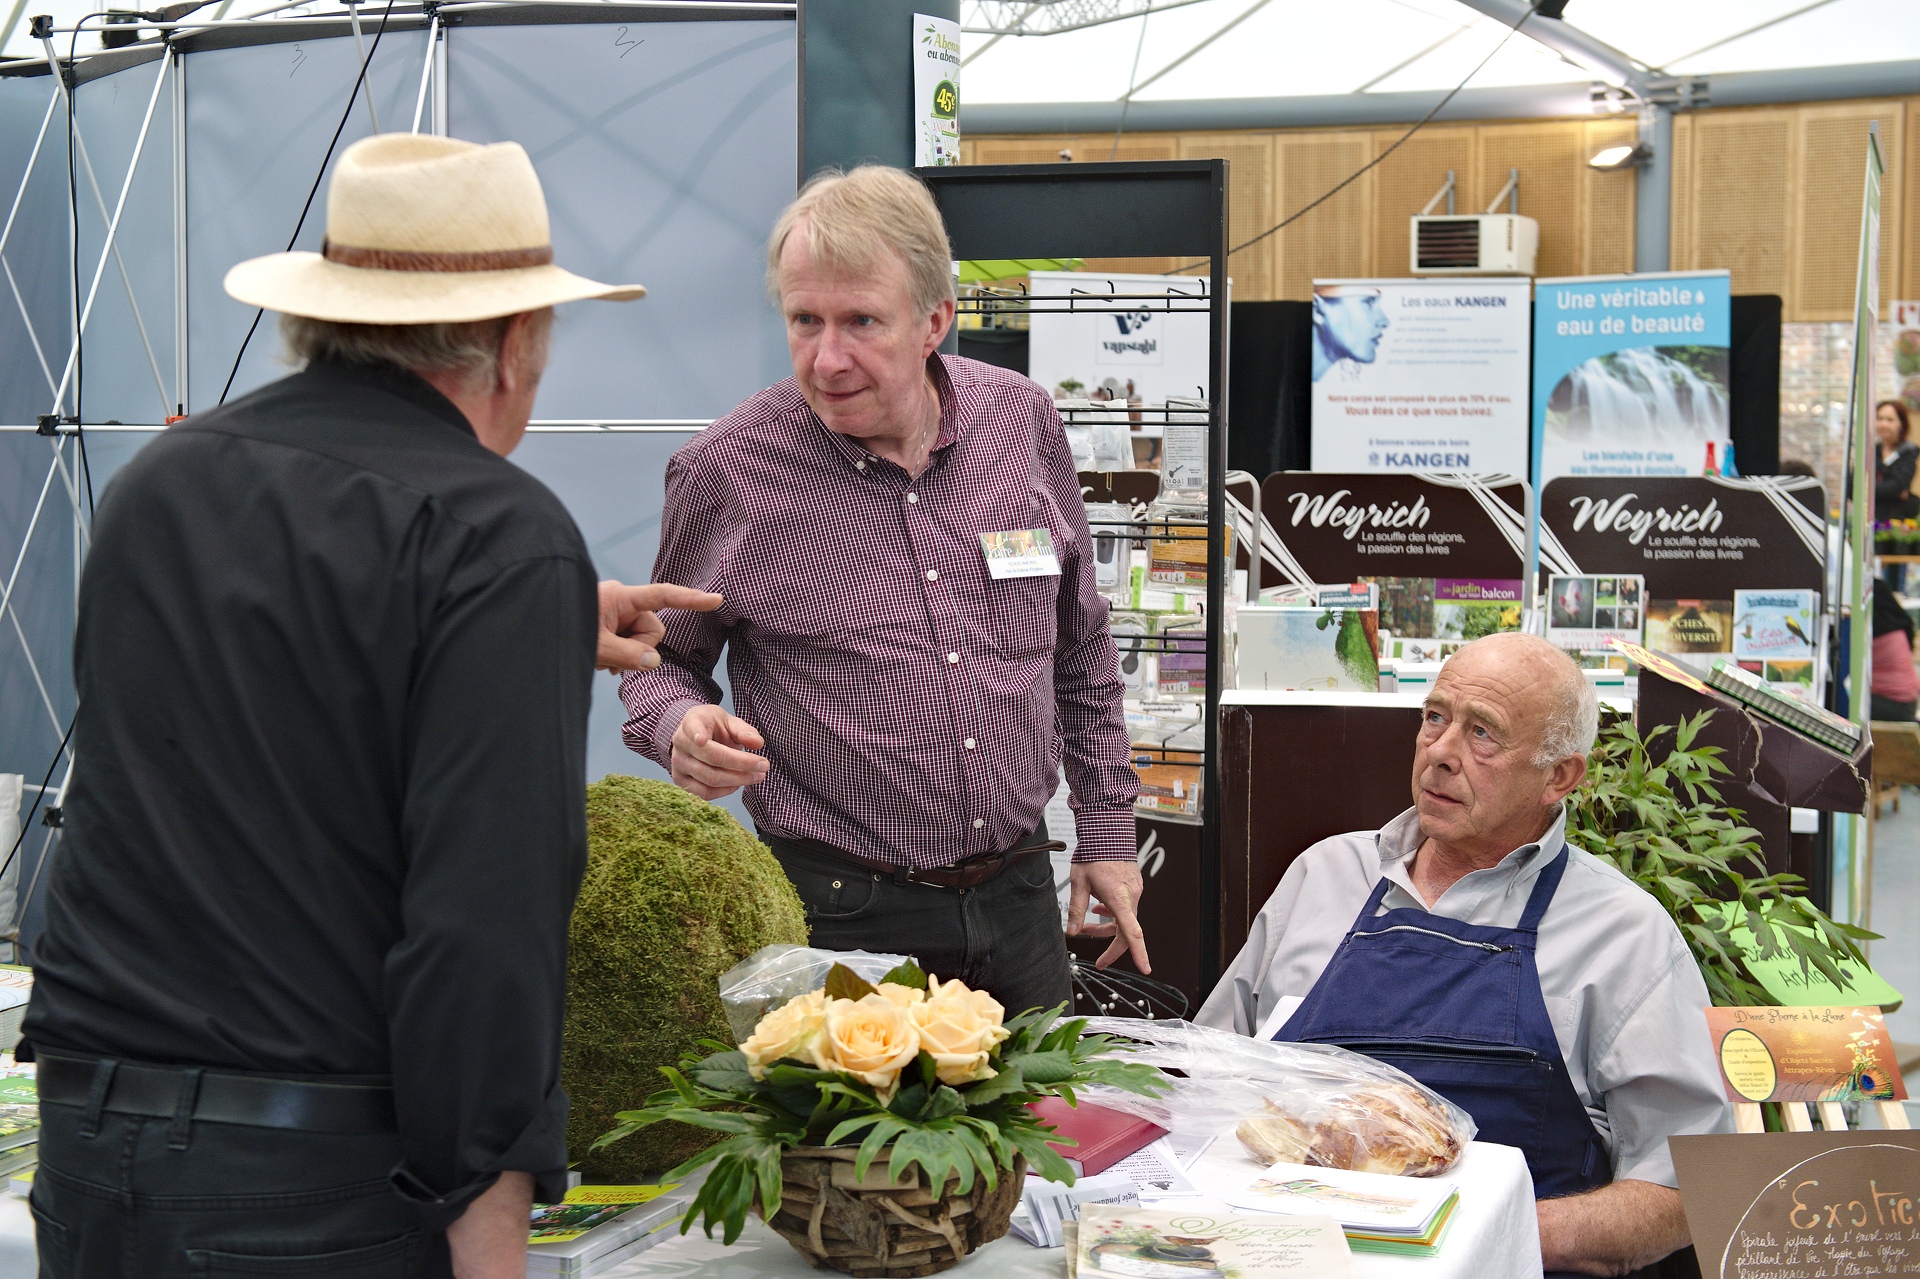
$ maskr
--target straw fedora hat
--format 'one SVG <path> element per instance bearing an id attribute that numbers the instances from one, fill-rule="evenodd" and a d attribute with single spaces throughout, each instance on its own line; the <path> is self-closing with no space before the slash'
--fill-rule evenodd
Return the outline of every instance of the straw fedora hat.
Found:
<path id="1" fill-rule="evenodd" d="M 611 286 L 588 280 L 554 265 L 546 204 L 537 175 L 523 147 L 513 142 L 484 145 L 434 135 L 388 134 L 363 139 L 343 151 L 329 188 L 327 233 L 321 253 L 283 252 L 243 261 L 227 272 L 225 291 L 241 302 L 279 312 L 333 322 L 396 325 L 483 320 L 582 299 L 633 300 L 646 294 L 640 285 Z"/>

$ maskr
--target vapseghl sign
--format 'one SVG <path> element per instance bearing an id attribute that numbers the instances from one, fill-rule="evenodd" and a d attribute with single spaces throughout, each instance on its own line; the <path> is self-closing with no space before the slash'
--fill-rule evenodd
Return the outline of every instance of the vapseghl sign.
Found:
<path id="1" fill-rule="evenodd" d="M 1608 477 L 1552 479 L 1542 494 L 1541 562 L 1543 571 L 1555 574 L 1632 574 L 1645 576 L 1649 599 L 1708 598 L 1731 602 L 1734 590 L 1822 589 L 1825 570 L 1824 491 L 1816 480 L 1805 477 L 1768 477 L 1760 479 Z"/>
<path id="2" fill-rule="evenodd" d="M 1261 513 L 1279 539 L 1281 567 L 1265 566 L 1262 585 L 1347 583 L 1366 576 L 1424 577 L 1454 579 L 1516 580 L 1523 576 L 1527 487 L 1512 475 L 1331 474 L 1316 472 L 1280 472 L 1268 478 L 1261 490 Z"/>
<path id="3" fill-rule="evenodd" d="M 1697 476 L 1703 472 L 1710 442 L 1718 462 L 1729 438 L 1730 283 L 1726 271 L 1546 279 L 1535 284 L 1532 403 L 1534 481 L 1537 487 L 1562 476 Z"/>

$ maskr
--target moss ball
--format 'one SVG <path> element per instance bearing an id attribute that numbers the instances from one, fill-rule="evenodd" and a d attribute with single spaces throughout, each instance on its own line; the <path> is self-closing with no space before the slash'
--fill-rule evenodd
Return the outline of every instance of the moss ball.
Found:
<path id="1" fill-rule="evenodd" d="M 703 1038 L 732 1042 L 715 983 L 719 975 L 766 944 L 808 942 L 802 905 L 780 866 L 762 843 L 722 810 L 661 781 L 612 774 L 587 788 L 588 862 L 573 918 L 561 1080 L 572 1098 L 567 1138 L 570 1156 L 589 1180 L 637 1181 L 670 1168 L 718 1137 L 680 1124 L 658 1124 L 590 1155 L 591 1142 L 614 1126 L 616 1111 L 638 1108 L 647 1096 L 668 1086 L 658 1068 L 676 1063 Z"/>

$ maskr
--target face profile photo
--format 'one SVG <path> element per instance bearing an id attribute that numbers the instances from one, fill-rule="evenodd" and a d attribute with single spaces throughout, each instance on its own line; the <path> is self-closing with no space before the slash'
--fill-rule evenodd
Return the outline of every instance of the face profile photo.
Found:
<path id="1" fill-rule="evenodd" d="M 1550 581 L 1550 625 L 1557 628 L 1587 628 L 1593 626 L 1594 608 L 1589 579 L 1578 577 L 1552 577 Z"/>
<path id="2" fill-rule="evenodd" d="M 1343 362 L 1372 363 L 1376 359 L 1380 340 L 1390 324 L 1382 305 L 1380 288 L 1363 285 L 1315 285 L 1312 303 L 1313 343 L 1313 379 L 1316 383 L 1330 370 Z"/>

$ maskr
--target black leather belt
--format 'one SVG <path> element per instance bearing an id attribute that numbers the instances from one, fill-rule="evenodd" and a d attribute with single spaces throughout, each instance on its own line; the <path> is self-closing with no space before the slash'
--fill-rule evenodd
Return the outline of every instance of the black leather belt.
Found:
<path id="1" fill-rule="evenodd" d="M 1009 851 L 980 854 L 946 866 L 934 868 L 917 868 L 870 858 L 817 841 L 784 839 L 764 831 L 759 832 L 760 839 L 777 853 L 785 851 L 798 852 L 835 861 L 849 862 L 884 875 L 901 884 L 918 884 L 957 890 L 967 890 L 977 888 L 993 880 L 1016 860 L 1035 854 L 1065 850 L 1064 842 L 1043 839 L 1039 842 L 1024 842 Z"/>
<path id="2" fill-rule="evenodd" d="M 391 1088 L 386 1085 L 329 1083 L 70 1056 L 39 1049 L 36 1088 L 40 1101 L 85 1107 L 95 1104 L 107 1112 L 178 1119 L 189 1098 L 191 1120 L 326 1133 L 388 1133 L 397 1131 Z M 102 1100 L 93 1096 L 103 1074 L 107 1075 Z"/>

